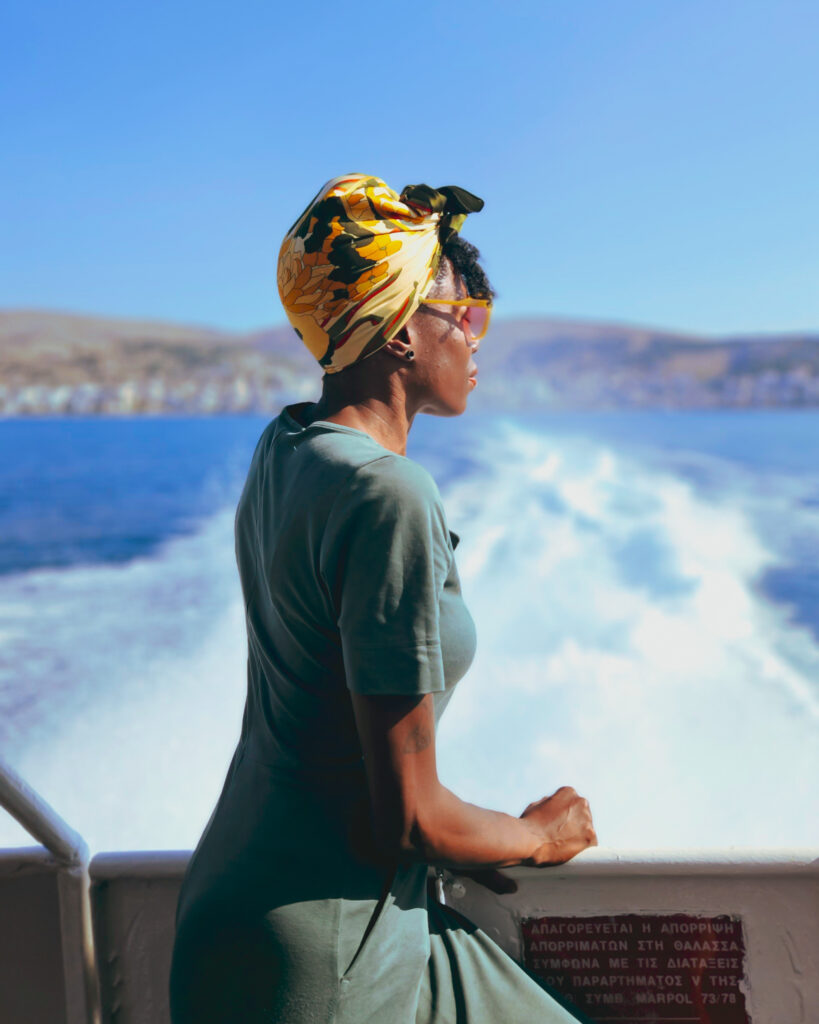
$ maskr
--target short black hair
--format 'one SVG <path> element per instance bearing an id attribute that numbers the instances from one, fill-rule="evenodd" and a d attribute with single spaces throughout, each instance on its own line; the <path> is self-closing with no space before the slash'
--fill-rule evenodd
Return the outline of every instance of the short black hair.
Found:
<path id="1" fill-rule="evenodd" d="M 479 261 L 480 255 L 479 249 L 455 233 L 442 247 L 441 258 L 436 276 L 436 281 L 442 280 L 445 272 L 445 259 L 449 260 L 455 273 L 464 281 L 469 297 L 492 299 L 496 293 Z"/>

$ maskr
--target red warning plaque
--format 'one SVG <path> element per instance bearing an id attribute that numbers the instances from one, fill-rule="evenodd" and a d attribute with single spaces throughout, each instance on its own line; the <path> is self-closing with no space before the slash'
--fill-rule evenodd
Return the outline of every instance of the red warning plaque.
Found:
<path id="1" fill-rule="evenodd" d="M 596 1022 L 671 1024 L 751 1024 L 740 983 L 745 975 L 745 955 L 741 919 L 728 916 L 706 917 L 677 914 L 526 918 L 522 922 L 524 962 L 534 972 Z"/>

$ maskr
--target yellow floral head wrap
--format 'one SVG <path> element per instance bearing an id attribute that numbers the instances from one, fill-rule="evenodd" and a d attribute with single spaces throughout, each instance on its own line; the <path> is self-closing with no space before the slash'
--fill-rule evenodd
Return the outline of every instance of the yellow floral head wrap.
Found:
<path id="1" fill-rule="evenodd" d="M 450 185 L 436 190 L 425 185 L 406 186 L 399 196 L 380 179 L 359 173 L 333 178 L 320 191 L 287 234 L 280 248 L 277 277 L 279 293 L 289 321 L 326 373 L 335 373 L 375 352 L 389 341 L 413 315 L 436 277 L 442 244 L 461 227 L 468 213 L 480 211 L 483 201 L 465 190 Z"/>

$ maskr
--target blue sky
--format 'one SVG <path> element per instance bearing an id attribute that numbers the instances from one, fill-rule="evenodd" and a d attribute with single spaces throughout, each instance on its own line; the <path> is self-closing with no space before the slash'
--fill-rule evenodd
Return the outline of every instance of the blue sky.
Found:
<path id="1" fill-rule="evenodd" d="M 623 321 L 707 333 L 819 329 L 819 6 L 811 0 L 585 0 L 357 5 L 304 2 L 288 7 L 270 2 L 63 3 L 7 1 L 0 25 L 0 126 L 4 150 L 0 166 L 0 307 L 55 309 L 172 320 L 244 329 L 284 322 L 274 284 L 279 239 L 320 185 L 334 175 L 358 170 L 379 175 L 396 189 L 413 182 L 462 185 L 485 198 L 486 208 L 469 220 L 463 234 L 479 246 L 499 294 L 497 316 L 539 314 Z"/>

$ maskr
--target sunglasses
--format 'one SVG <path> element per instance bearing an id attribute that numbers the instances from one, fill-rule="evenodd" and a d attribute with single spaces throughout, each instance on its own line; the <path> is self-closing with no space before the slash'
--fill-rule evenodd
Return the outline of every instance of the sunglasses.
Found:
<path id="1" fill-rule="evenodd" d="M 477 341 L 484 337 L 488 329 L 492 307 L 492 302 L 488 299 L 481 299 L 470 298 L 455 300 L 433 299 L 421 299 L 421 305 L 465 307 L 465 311 L 459 322 L 463 326 L 468 327 L 471 338 Z"/>

